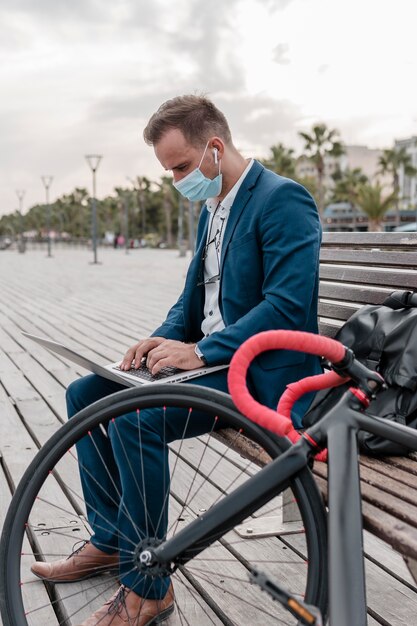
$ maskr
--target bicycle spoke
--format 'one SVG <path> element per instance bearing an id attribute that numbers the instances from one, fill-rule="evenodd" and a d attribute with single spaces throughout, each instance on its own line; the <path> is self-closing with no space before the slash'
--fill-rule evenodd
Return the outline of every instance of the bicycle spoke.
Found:
<path id="1" fill-rule="evenodd" d="M 89 435 L 100 459 L 104 469 L 112 484 L 118 496 L 118 501 L 115 501 L 113 497 L 112 500 L 117 507 L 120 506 L 122 511 L 127 518 L 135 529 L 138 534 L 138 538 L 143 538 L 143 533 L 141 533 L 139 528 L 137 527 L 130 514 L 126 506 L 124 505 L 120 491 L 116 484 L 106 463 L 93 438 L 89 432 Z M 125 455 L 126 460 L 128 463 L 131 470 L 132 476 L 138 488 L 139 495 L 142 495 L 136 481 L 135 474 L 130 464 L 129 458 L 124 448 L 123 448 Z M 95 477 L 91 475 L 91 472 L 87 472 L 92 480 L 95 480 Z M 99 488 L 103 489 L 100 483 L 97 484 Z M 118 434 L 117 427 L 115 432 Z M 99 481 L 95 481 L 96 483 Z"/>
<path id="2" fill-rule="evenodd" d="M 101 484 L 88 468 L 86 468 L 84 464 L 78 461 L 80 469 L 82 469 L 85 473 L 94 483 L 99 491 L 105 494 L 116 507 L 119 507 L 120 503 L 116 501 L 113 497 L 109 495 Z M 102 521 L 108 524 L 115 530 L 118 535 L 121 535 L 115 523 L 111 522 L 108 518 L 104 517 L 100 511 L 90 503 L 89 508 L 102 519 Z M 121 509 L 126 518 L 132 523 L 132 527 L 135 528 L 139 538 L 143 538 L 144 535 L 141 536 L 140 530 L 134 523 L 128 511 L 123 503 L 121 503 Z M 81 501 L 84 501 L 84 498 L 67 485 L 66 488 Z M 123 535 L 126 540 L 128 540 L 127 536 Z"/>
<path id="3" fill-rule="evenodd" d="M 163 513 L 167 504 L 169 493 L 169 488 L 165 493 L 164 500 L 161 508 L 161 512 L 158 521 L 156 529 L 156 535 L 158 531 L 163 517 Z M 189 408 L 187 416 L 182 435 L 180 439 L 180 449 L 181 449 L 188 427 L 192 411 L 192 408 Z M 175 473 L 179 456 L 179 454 L 176 458 L 171 474 L 171 480 Z"/>
<path id="4" fill-rule="evenodd" d="M 211 617 L 209 612 L 203 604 L 201 598 L 195 591 L 191 584 L 186 584 L 182 577 L 177 576 L 176 580 L 186 588 L 188 592 L 192 597 L 194 602 L 199 606 L 205 615 L 211 622 L 213 625 L 215 622 Z M 176 600 L 176 605 L 178 609 L 178 603 Z"/>
<path id="5" fill-rule="evenodd" d="M 195 471 L 194 477 L 190 483 L 187 494 L 185 498 L 183 506 L 177 519 L 177 522 L 175 528 L 170 527 L 168 530 L 168 534 L 172 530 L 172 534 L 174 534 L 178 526 L 179 521 L 178 521 L 180 517 L 185 510 L 186 506 L 190 506 L 189 505 L 192 500 L 189 497 L 193 487 L 201 466 L 203 462 L 205 453 L 206 453 L 208 446 L 205 446 L 203 453 L 200 458 L 199 463 Z M 212 433 L 214 428 L 216 424 L 217 418 L 215 418 L 210 434 Z"/>
<path id="6" fill-rule="evenodd" d="M 227 590 L 228 595 L 242 603 L 247 607 L 253 608 L 264 616 L 272 617 L 275 620 L 280 620 L 277 622 L 288 626 L 288 620 L 284 621 L 278 618 L 276 614 L 270 612 L 248 600 L 243 595 L 239 595 L 231 590 Z M 212 578 L 206 575 L 201 577 L 206 583 L 221 591 L 224 593 L 224 588 L 217 584 L 213 582 Z M 245 581 L 249 584 L 249 581 Z"/>

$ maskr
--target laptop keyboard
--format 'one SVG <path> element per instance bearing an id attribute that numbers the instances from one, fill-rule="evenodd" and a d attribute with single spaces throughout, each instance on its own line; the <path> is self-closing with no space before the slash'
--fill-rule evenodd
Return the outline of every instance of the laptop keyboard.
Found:
<path id="1" fill-rule="evenodd" d="M 151 371 L 144 365 L 141 365 L 138 369 L 132 368 L 129 370 L 121 370 L 120 366 L 115 366 L 114 369 L 127 373 L 136 377 L 143 380 L 152 381 L 161 380 L 165 378 L 174 374 L 182 372 L 184 370 L 171 366 L 167 366 L 162 368 L 156 375 L 152 375 Z"/>

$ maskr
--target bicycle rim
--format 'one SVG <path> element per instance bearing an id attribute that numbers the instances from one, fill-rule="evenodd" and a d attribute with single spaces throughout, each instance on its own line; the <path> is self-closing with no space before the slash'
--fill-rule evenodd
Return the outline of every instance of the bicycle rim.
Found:
<path id="1" fill-rule="evenodd" d="M 1 611 L 5 626 L 20 626 L 46 624 L 72 626 L 80 623 L 112 596 L 118 585 L 118 574 L 105 574 L 82 582 L 62 584 L 45 583 L 33 576 L 29 568 L 35 559 L 51 561 L 67 557 L 77 540 L 88 539 L 91 532 L 86 516 L 84 499 L 78 476 L 78 463 L 74 445 L 82 439 L 107 429 L 110 421 L 116 430 L 124 414 L 135 412 L 138 416 L 138 431 L 140 431 L 140 416 L 146 409 L 158 407 L 164 417 L 172 406 L 184 411 L 186 426 L 190 424 L 194 413 L 201 411 L 212 417 L 213 428 L 206 434 L 188 440 L 186 429 L 183 439 L 169 445 L 169 498 L 164 496 L 164 503 L 169 499 L 168 538 L 258 471 L 255 457 L 261 453 L 256 448 L 254 462 L 248 461 L 233 450 L 238 434 L 232 435 L 229 447 L 218 441 L 214 430 L 220 418 L 223 427 L 229 426 L 260 446 L 274 459 L 289 445 L 256 426 L 237 411 L 226 394 L 192 385 L 160 385 L 122 391 L 83 410 L 62 427 L 40 450 L 23 477 L 14 495 L 5 521 L 0 548 Z M 281 493 L 260 510 L 240 528 L 231 531 L 174 574 L 172 578 L 176 594 L 175 611 L 168 624 L 223 624 L 240 626 L 244 624 L 296 624 L 296 620 L 249 581 L 248 570 L 253 567 L 266 573 L 295 595 L 319 607 L 324 615 L 327 609 L 327 545 L 325 513 L 321 498 L 308 467 L 293 479 L 284 499 Z M 295 501 L 301 521 L 293 533 L 263 538 L 250 538 L 257 518 L 278 517 L 290 509 L 293 515 Z M 130 465 L 132 484 L 136 483 L 141 506 L 147 506 L 146 489 L 135 476 L 136 470 Z M 155 520 L 145 528 L 151 541 L 157 534 L 162 515 Z M 129 507 L 122 507 L 122 515 L 129 517 Z M 105 466 L 101 470 L 110 476 L 113 470 Z M 129 455 L 126 450 L 125 466 L 129 468 Z M 143 528 L 137 539 L 143 539 Z"/>

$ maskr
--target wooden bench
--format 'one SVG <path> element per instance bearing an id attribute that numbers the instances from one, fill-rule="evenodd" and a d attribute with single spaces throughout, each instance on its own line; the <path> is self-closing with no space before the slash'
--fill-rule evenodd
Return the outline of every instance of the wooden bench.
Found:
<path id="1" fill-rule="evenodd" d="M 417 233 L 340 233 L 324 233 L 320 259 L 319 325 L 321 334 L 333 337 L 342 324 L 363 304 L 381 304 L 388 294 L 397 289 L 417 291 Z M 417 454 L 412 453 L 407 457 L 394 457 L 379 459 L 361 456 L 360 469 L 364 528 L 390 545 L 403 556 L 417 584 Z M 314 474 L 323 495 L 327 497 L 327 464 L 315 463 Z M 267 459 L 257 452 L 253 453 L 253 443 L 241 439 L 238 447 L 241 453 L 265 463 Z M 230 440 L 231 434 L 223 431 L 221 437 Z"/>

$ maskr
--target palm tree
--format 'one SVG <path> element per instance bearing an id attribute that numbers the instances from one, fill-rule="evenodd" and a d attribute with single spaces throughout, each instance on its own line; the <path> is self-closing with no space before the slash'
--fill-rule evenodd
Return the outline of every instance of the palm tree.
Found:
<path id="1" fill-rule="evenodd" d="M 167 176 L 161 176 L 161 183 L 157 183 L 158 187 L 160 188 L 162 195 L 163 210 L 165 222 L 165 234 L 167 246 L 172 247 L 174 243 L 173 222 L 173 215 L 178 203 L 178 198 L 175 192 L 175 190 L 172 184 L 172 178 Z"/>
<path id="2" fill-rule="evenodd" d="M 293 179 L 296 175 L 295 165 L 294 150 L 290 148 L 286 148 L 282 143 L 279 143 L 270 147 L 271 155 L 270 157 L 261 160 L 262 164 L 269 169 L 282 176 Z"/>
<path id="3" fill-rule="evenodd" d="M 142 238 L 147 234 L 147 196 L 150 194 L 151 180 L 144 176 L 137 176 L 134 185 L 137 192 L 137 200 L 139 211 L 141 215 L 142 225 Z"/>
<path id="4" fill-rule="evenodd" d="M 325 186 L 324 188 L 325 160 L 326 156 L 338 157 L 344 154 L 345 150 L 338 136 L 339 134 L 336 129 L 329 130 L 326 125 L 322 123 L 313 126 L 311 133 L 299 132 L 299 135 L 304 139 L 306 155 L 314 164 L 317 172 L 318 188 L 318 207 L 321 215 L 324 208 Z"/>
<path id="5" fill-rule="evenodd" d="M 385 149 L 380 157 L 378 162 L 379 166 L 379 173 L 384 174 L 388 174 L 392 176 L 393 191 L 396 195 L 395 207 L 396 215 L 396 221 L 397 227 L 400 223 L 399 200 L 400 193 L 399 180 L 399 173 L 402 168 L 405 176 L 411 177 L 417 175 L 417 169 L 412 164 L 412 160 L 411 155 L 407 153 L 405 148 L 394 148 L 392 149 Z"/>
<path id="6" fill-rule="evenodd" d="M 378 181 L 374 184 L 366 183 L 359 186 L 357 193 L 357 201 L 363 212 L 368 215 L 368 231 L 382 231 L 382 221 L 385 214 L 391 207 L 395 205 L 396 196 L 394 192 L 387 196 L 383 197 L 383 187 Z"/>
<path id="7" fill-rule="evenodd" d="M 332 193 L 332 200 L 335 202 L 348 202 L 354 215 L 353 224 L 353 229 L 356 230 L 356 218 L 355 209 L 358 199 L 358 192 L 360 187 L 368 182 L 368 178 L 364 173 L 361 168 L 355 168 L 352 170 L 348 168 L 332 177 L 335 181 L 335 186 Z"/>

